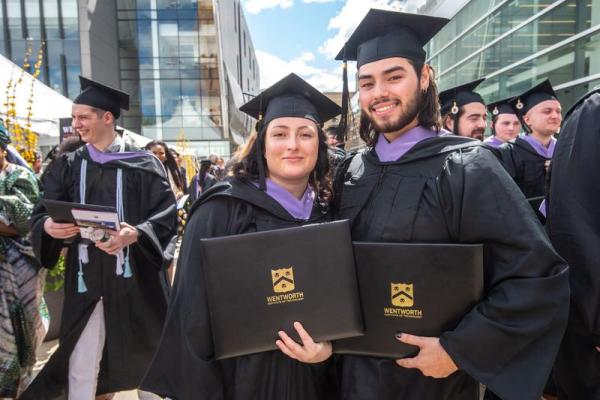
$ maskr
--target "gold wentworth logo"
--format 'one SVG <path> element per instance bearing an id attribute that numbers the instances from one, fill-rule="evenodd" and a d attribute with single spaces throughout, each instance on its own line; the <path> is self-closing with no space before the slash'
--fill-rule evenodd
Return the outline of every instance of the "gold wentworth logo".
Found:
<path id="1" fill-rule="evenodd" d="M 273 270 L 271 270 L 272 279 L 273 283 L 273 289 L 275 293 L 284 293 L 292 291 L 295 289 L 293 266 L 288 268 L 284 268 Z"/>
<path id="2" fill-rule="evenodd" d="M 391 283 L 391 301 L 392 305 L 400 307 L 411 307 L 414 303 L 413 284 L 403 283 Z"/>
<path id="3" fill-rule="evenodd" d="M 413 283 L 392 283 L 390 285 L 390 300 L 393 307 L 384 307 L 384 316 L 388 317 L 405 318 L 412 318 L 419 319 L 423 317 L 423 311 L 420 309 L 413 308 L 415 301 L 415 291 Z"/>
<path id="4" fill-rule="evenodd" d="M 293 267 L 287 267 L 289 268 L 271 269 L 271 274 L 273 290 L 278 295 L 266 296 L 267 305 L 279 304 L 296 302 L 304 300 L 304 292 L 294 292 L 296 285 L 295 283 Z"/>

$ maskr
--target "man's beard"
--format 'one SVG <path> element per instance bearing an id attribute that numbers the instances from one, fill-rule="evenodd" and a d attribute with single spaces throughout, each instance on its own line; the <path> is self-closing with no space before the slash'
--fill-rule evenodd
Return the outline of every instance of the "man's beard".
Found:
<path id="1" fill-rule="evenodd" d="M 394 100 L 398 102 L 398 107 L 402 105 L 401 113 L 393 120 L 382 123 L 378 123 L 374 118 L 372 112 L 366 112 L 362 110 L 363 115 L 367 116 L 374 130 L 379 133 L 397 132 L 412 122 L 418 115 L 424 101 L 423 97 L 419 95 L 421 88 L 417 88 L 416 94 L 406 102 L 401 102 L 397 99 Z M 374 104 L 368 107 L 371 108 L 379 103 L 395 101 L 391 98 L 384 98 Z"/>
<path id="2" fill-rule="evenodd" d="M 485 129 L 476 129 L 471 132 L 470 137 L 478 140 L 483 141 Z"/>

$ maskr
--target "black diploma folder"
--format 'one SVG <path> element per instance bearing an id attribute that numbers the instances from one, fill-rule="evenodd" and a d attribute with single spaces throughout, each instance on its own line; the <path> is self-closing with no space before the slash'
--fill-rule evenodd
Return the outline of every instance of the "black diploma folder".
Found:
<path id="1" fill-rule="evenodd" d="M 361 243 L 355 241 L 354 249 L 361 302 L 365 326 L 365 336 L 334 341 L 334 353 L 400 358 L 416 354 L 419 348 L 398 342 L 394 334 L 401 332 L 422 336 L 439 337 L 443 332 L 454 329 L 465 315 L 480 301 L 483 291 L 483 246 L 476 244 Z"/>
<path id="2" fill-rule="evenodd" d="M 72 213 L 73 209 L 96 212 L 101 212 L 116 213 L 117 211 L 115 207 L 89 204 L 85 204 L 69 202 L 45 199 L 42 199 L 43 203 L 50 217 L 52 217 L 53 221 L 59 223 L 69 223 L 78 224 Z"/>
<path id="3" fill-rule="evenodd" d="M 282 330 L 296 340 L 300 341 L 293 326 L 294 321 L 300 321 L 315 341 L 325 341 L 361 335 L 363 330 L 351 239 L 348 220 L 327 223 L 200 240 L 203 256 L 203 264 L 216 360 L 277 349 L 275 342 L 278 338 L 277 331 Z"/>

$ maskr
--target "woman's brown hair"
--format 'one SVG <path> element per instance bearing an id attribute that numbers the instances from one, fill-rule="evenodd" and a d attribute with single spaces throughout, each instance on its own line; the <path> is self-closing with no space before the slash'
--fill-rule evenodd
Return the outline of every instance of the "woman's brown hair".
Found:
<path id="1" fill-rule="evenodd" d="M 430 70 L 430 74 L 429 83 L 427 91 L 423 92 L 419 90 L 419 94 L 421 97 L 421 106 L 417 117 L 419 125 L 439 132 L 441 128 L 441 120 L 437 86 L 435 82 L 435 75 L 432 67 L 427 66 Z M 362 140 L 369 146 L 374 146 L 377 141 L 379 131 L 375 132 L 368 117 L 361 112 L 359 134 Z M 417 79 L 420 80 L 424 63 L 412 60 L 408 60 L 414 69 L 417 75 Z"/>
<path id="2" fill-rule="evenodd" d="M 262 162 L 266 169 L 266 161 L 263 156 L 265 149 L 264 140 L 268 124 L 261 127 L 257 123 L 257 130 L 250 137 L 246 145 L 239 154 L 239 160 L 234 165 L 232 169 L 234 177 L 242 180 L 259 181 L 259 162 Z M 318 130 L 319 145 L 316 165 L 309 177 L 309 183 L 315 190 L 321 203 L 329 203 L 332 193 L 332 186 L 327 144 L 325 133 L 319 125 Z M 259 152 L 257 146 L 261 145 L 261 151 Z M 259 153 L 262 159 L 257 158 Z"/>

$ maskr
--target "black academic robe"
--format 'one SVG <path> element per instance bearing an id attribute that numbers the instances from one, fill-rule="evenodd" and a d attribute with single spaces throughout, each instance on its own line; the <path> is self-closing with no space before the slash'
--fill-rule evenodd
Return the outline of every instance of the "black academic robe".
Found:
<path id="1" fill-rule="evenodd" d="M 212 187 L 193 206 L 182 244 L 167 319 L 158 351 L 142 384 L 142 389 L 178 400 L 332 400 L 337 397 L 331 392 L 330 361 L 319 364 L 305 364 L 292 359 L 278 350 L 217 361 L 212 361 L 213 355 L 211 330 L 202 263 L 202 252 L 198 240 L 205 238 L 299 226 L 308 223 L 323 222 L 330 218 L 325 207 L 315 203 L 311 218 L 307 221 L 295 219 L 275 200 L 251 184 L 234 178 L 229 182 L 222 182 Z"/>
<path id="2" fill-rule="evenodd" d="M 71 153 L 65 154 L 53 162 L 44 179 L 44 199 L 80 202 L 79 184 L 82 159 L 88 159 L 86 203 L 116 207 L 116 180 L 117 168 L 123 168 L 124 221 L 137 228 L 140 236 L 137 243 L 130 246 L 130 261 L 133 277 L 116 276 L 116 257 L 106 254 L 92 245 L 88 245 L 89 263 L 82 265 L 87 292 L 78 293 L 78 245 L 81 239 L 78 235 L 70 244 L 62 240 L 54 239 L 45 233 L 43 225 L 47 217 L 47 211 L 41 202 L 35 207 L 31 220 L 33 245 L 36 257 L 44 267 L 52 268 L 56 263 L 62 248 L 68 245 L 64 290 L 65 298 L 60 331 L 60 346 L 21 398 L 34 400 L 63 398 L 68 384 L 68 364 L 70 355 L 97 302 L 102 298 L 106 325 L 106 339 L 99 377 L 97 393 L 101 394 L 137 388 L 157 346 L 167 308 L 165 271 L 174 253 L 173 242 L 176 226 L 176 203 L 162 166 L 156 158 L 149 154 L 134 158 L 100 164 L 91 160 L 86 146 Z"/>
<path id="3" fill-rule="evenodd" d="M 198 174 L 194 175 L 191 181 L 187 192 L 190 196 L 189 200 L 192 205 L 202 194 L 213 186 L 218 183 L 217 179 L 213 174 L 207 173 L 205 177 L 204 182 L 200 185 L 202 190 L 198 194 L 197 186 L 199 178 Z"/>
<path id="4" fill-rule="evenodd" d="M 600 345 L 600 183 L 596 176 L 600 165 L 600 89 L 587 95 L 575 104 L 567 114 L 557 143 L 551 170 L 551 182 L 548 203 L 548 219 L 546 227 L 551 240 L 559 254 L 566 259 L 570 266 L 571 300 L 571 311 L 568 326 L 560 349 L 555 368 L 555 376 L 560 399 L 600 399 L 600 354 L 594 347 Z"/>
<path id="5" fill-rule="evenodd" d="M 467 314 L 453 331 L 444 332 L 440 338 L 441 344 L 460 369 L 444 380 L 424 377 L 419 370 L 400 368 L 394 360 L 354 356 L 340 356 L 339 363 L 342 398 L 346 400 L 468 400 L 479 399 L 479 381 L 504 399 L 539 399 L 548 376 L 565 326 L 568 312 L 568 287 L 567 266 L 554 250 L 522 194 L 491 152 L 471 139 L 451 136 L 426 139 L 416 145 L 396 162 L 381 162 L 372 148 L 346 161 L 338 174 L 336 189 L 339 195 L 336 202 L 341 217 L 352 220 L 352 237 L 354 241 L 382 242 L 484 243 L 484 294 L 482 300 Z"/>
<path id="6" fill-rule="evenodd" d="M 517 138 L 512 142 L 508 142 L 500 146 L 497 154 L 499 154 L 503 165 L 528 200 L 535 212 L 540 222 L 545 223 L 545 217 L 539 211 L 540 206 L 546 193 L 547 180 L 546 175 L 547 175 L 546 162 L 552 160 L 539 154 L 528 142 L 521 138 Z"/>

